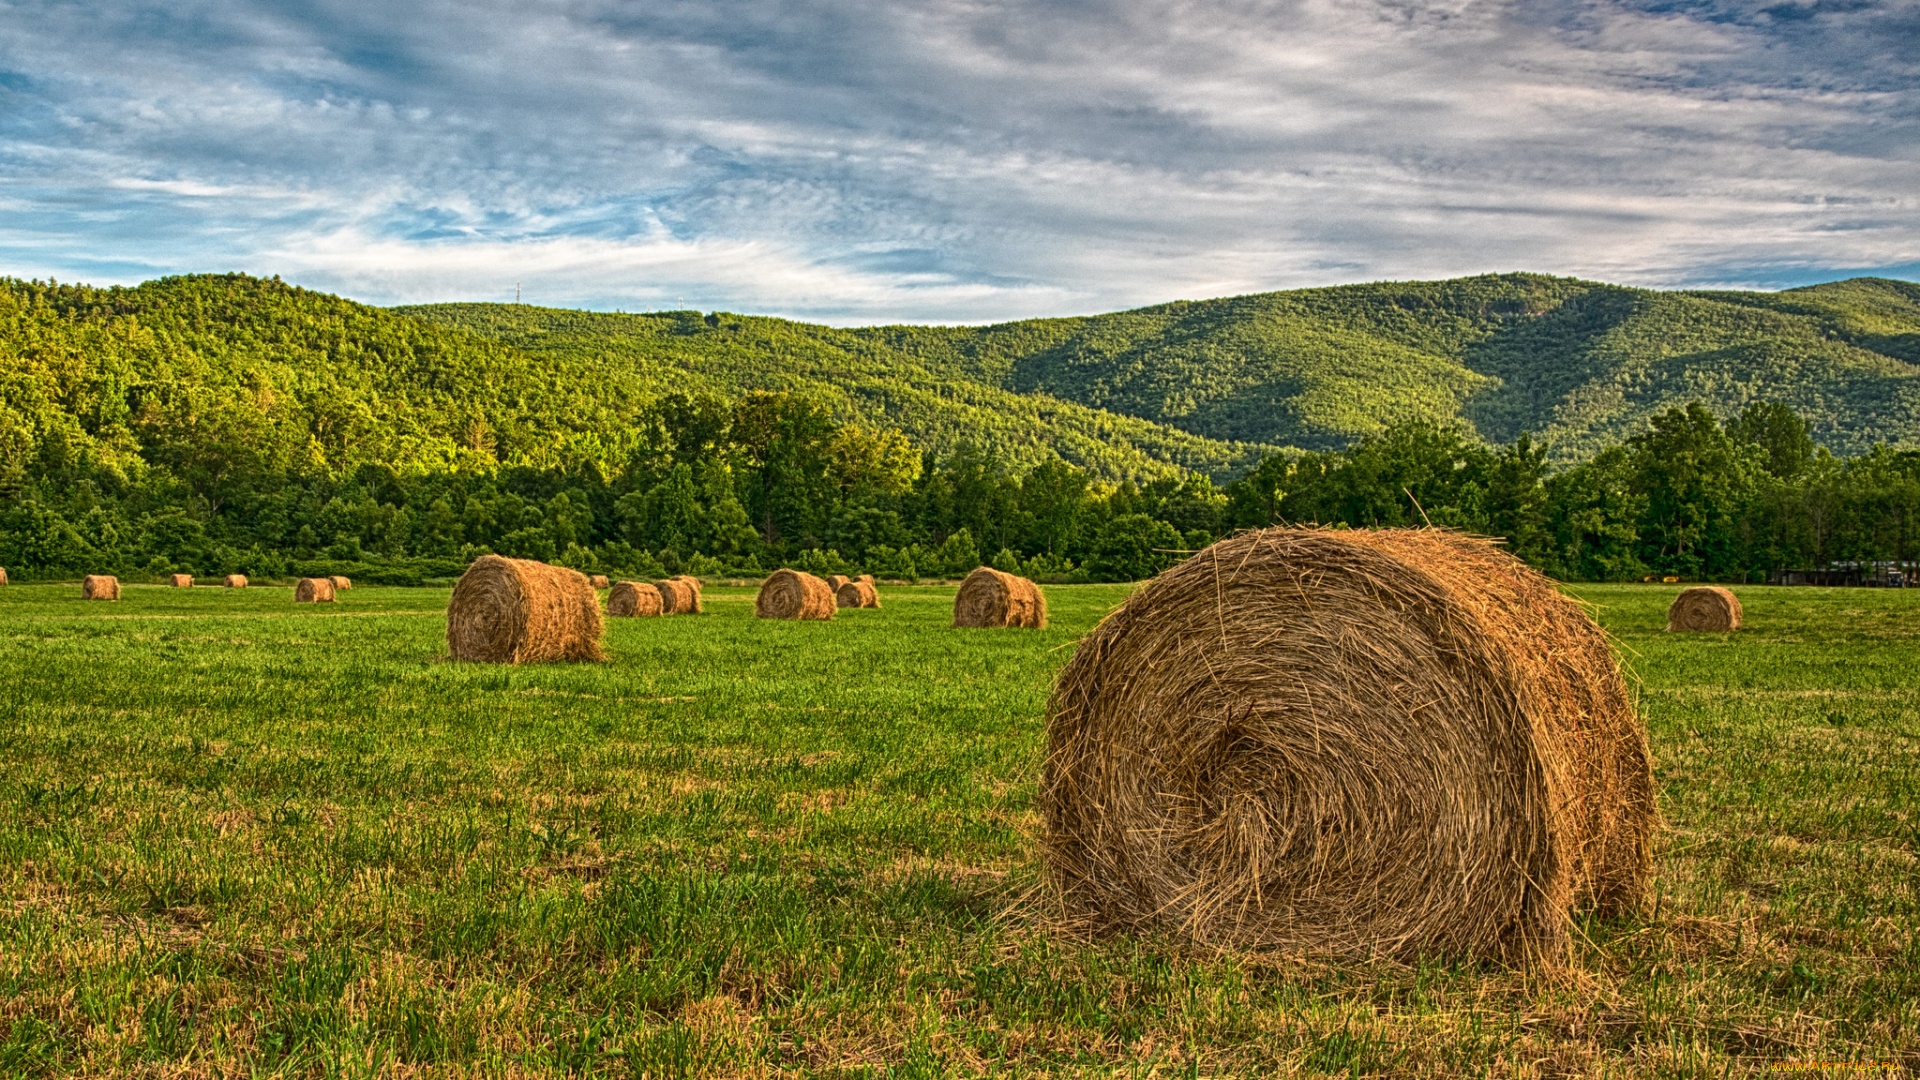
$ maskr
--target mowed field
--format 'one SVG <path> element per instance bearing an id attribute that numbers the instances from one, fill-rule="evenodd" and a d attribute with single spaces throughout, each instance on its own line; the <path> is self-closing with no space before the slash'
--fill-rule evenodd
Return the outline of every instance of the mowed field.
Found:
<path id="1" fill-rule="evenodd" d="M 1582 926 L 1575 967 L 1550 975 L 1456 962 L 1358 963 L 1220 953 L 1167 939 L 1079 939 L 1058 931 L 1043 886 L 1035 806 L 1047 688 L 1077 639 L 1128 592 L 1125 586 L 1052 587 L 1049 631 L 951 630 L 951 588 L 883 589 L 884 608 L 805 625 L 754 620 L 750 590 L 709 588 L 704 616 L 609 621 L 607 665 L 503 668 L 444 660 L 444 590 L 355 588 L 334 605 L 294 606 L 289 588 L 127 588 L 120 603 L 83 603 L 75 584 L 0 590 L 0 1075 L 559 1074 L 630 1076 L 1718 1076 L 1765 1072 L 1773 1062 L 1876 1062 L 1920 1074 L 1920 593 L 1743 588 L 1749 630 L 1687 637 L 1660 633 L 1672 586 L 1581 587 L 1638 672 L 1667 826 L 1658 846 L 1657 901 L 1637 920 Z"/>

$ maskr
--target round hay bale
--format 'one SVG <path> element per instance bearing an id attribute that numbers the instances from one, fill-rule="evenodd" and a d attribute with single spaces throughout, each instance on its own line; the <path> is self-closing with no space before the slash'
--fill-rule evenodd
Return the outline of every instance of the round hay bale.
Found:
<path id="1" fill-rule="evenodd" d="M 353 586 L 349 577 L 337 575 L 333 575 L 328 578 L 336 592 L 351 590 Z"/>
<path id="2" fill-rule="evenodd" d="M 782 568 L 765 579 L 756 597 L 755 613 L 758 618 L 813 620 L 831 620 L 836 612 L 836 601 L 825 580 L 806 573 Z"/>
<path id="3" fill-rule="evenodd" d="M 607 602 L 607 614 L 612 617 L 641 617 L 658 616 L 663 613 L 662 593 L 651 584 L 643 582 L 621 581 L 611 586 Z"/>
<path id="4" fill-rule="evenodd" d="M 193 586 L 193 576 L 186 574 L 173 574 L 170 578 L 170 586 L 177 588 L 189 588 Z"/>
<path id="5" fill-rule="evenodd" d="M 116 577 L 108 575 L 89 575 L 83 578 L 82 589 L 82 598 L 86 600 L 105 600 L 116 601 L 120 599 L 120 587 Z"/>
<path id="6" fill-rule="evenodd" d="M 1702 586 L 1684 589 L 1669 607 L 1667 632 L 1730 632 L 1740 628 L 1743 618 L 1742 607 L 1737 597 L 1727 588 Z"/>
<path id="7" fill-rule="evenodd" d="M 592 587 L 596 590 L 608 589 L 610 586 L 609 578 L 604 575 L 590 575 L 589 580 Z"/>
<path id="8" fill-rule="evenodd" d="M 700 597 L 698 589 L 682 578 L 670 578 L 654 583 L 660 599 L 660 615 L 694 614 L 700 612 Z"/>
<path id="9" fill-rule="evenodd" d="M 827 577 L 826 580 L 830 590 L 837 596 L 841 587 L 847 583 L 851 579 L 848 575 L 842 574 L 835 574 Z"/>
<path id="10" fill-rule="evenodd" d="M 449 603 L 447 636 L 450 655 L 456 659 L 500 663 L 576 661 L 604 661 L 600 643 L 603 627 L 597 595 L 580 572 L 535 561 L 488 555 L 475 559 L 456 585 Z"/>
<path id="11" fill-rule="evenodd" d="M 1608 912 L 1634 909 L 1646 893 L 1656 815 L 1646 736 L 1604 632 L 1551 582 L 1488 542 L 1434 530 L 1336 531 L 1273 528 L 1224 539 L 1147 583 L 1085 638 L 1059 677 L 1049 704 L 1048 753 L 1041 791 L 1050 875 L 1069 909 L 1091 927 L 1161 927 L 1224 944 L 1314 954 L 1411 956 L 1424 950 L 1522 961 L 1563 956 L 1571 907 L 1586 903 Z"/>
<path id="12" fill-rule="evenodd" d="M 689 575 L 676 575 L 671 579 L 684 583 L 692 589 L 692 604 L 690 613 L 698 614 L 703 612 L 702 598 L 703 588 L 703 582 L 699 578 Z"/>
<path id="13" fill-rule="evenodd" d="M 1044 595 L 1031 580 L 983 566 L 977 568 L 961 583 L 954 600 L 954 627 L 994 627 L 1045 628 L 1048 619 Z"/>
<path id="14" fill-rule="evenodd" d="M 8 585 L 8 580 L 6 572 L 4 568 L 0 568 L 0 586 Z"/>
<path id="15" fill-rule="evenodd" d="M 875 584 L 875 577 L 871 574 L 863 574 L 854 579 L 871 585 Z"/>
<path id="16" fill-rule="evenodd" d="M 837 606 L 843 608 L 877 608 L 881 606 L 877 596 L 877 591 L 871 583 L 855 579 L 844 582 L 835 593 Z"/>
<path id="17" fill-rule="evenodd" d="M 230 588 L 244 588 L 248 587 L 248 579 L 245 575 L 237 574 L 230 574 L 225 576 L 224 583 L 225 587 Z"/>
<path id="18" fill-rule="evenodd" d="M 330 578 L 302 578 L 296 586 L 294 599 L 297 603 L 336 602 L 335 587 Z"/>

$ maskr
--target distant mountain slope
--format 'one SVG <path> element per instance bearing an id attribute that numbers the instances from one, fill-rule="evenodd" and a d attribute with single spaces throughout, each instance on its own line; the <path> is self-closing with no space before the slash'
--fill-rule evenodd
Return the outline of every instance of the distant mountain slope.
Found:
<path id="1" fill-rule="evenodd" d="M 1027 466 L 1054 454 L 1105 479 L 1142 478 L 1167 472 L 1172 465 L 1225 478 L 1242 470 L 1274 447 L 1197 435 L 1176 427 L 1037 393 L 1012 391 L 964 371 L 935 371 L 912 356 L 865 335 L 772 318 L 686 312 L 622 315 L 496 304 L 439 304 L 396 308 L 392 311 L 493 340 L 531 356 L 556 358 L 574 369 L 591 368 L 653 393 L 705 391 L 731 397 L 748 390 L 787 390 L 812 396 L 845 421 L 900 428 L 919 446 L 943 453 L 965 440 L 996 451 L 1012 465 Z"/>

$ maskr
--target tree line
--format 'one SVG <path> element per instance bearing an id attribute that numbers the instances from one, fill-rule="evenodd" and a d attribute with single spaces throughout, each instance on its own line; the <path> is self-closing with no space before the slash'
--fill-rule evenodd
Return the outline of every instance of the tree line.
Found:
<path id="1" fill-rule="evenodd" d="M 1114 484 L 1057 459 L 1021 469 L 970 443 L 936 458 L 896 431 L 838 422 L 805 395 L 761 391 L 733 399 L 672 393 L 637 411 L 639 419 L 610 442 L 624 451 L 549 465 L 325 468 L 271 437 L 244 409 L 227 409 L 176 434 L 112 453 L 53 427 L 18 454 L 0 482 L 0 563 L 20 580 L 108 572 L 138 580 L 176 573 L 272 576 L 335 572 L 398 585 L 449 577 L 488 551 L 636 578 L 681 573 L 753 577 L 779 566 L 900 578 L 955 576 L 983 563 L 1048 581 L 1144 579 L 1233 530 L 1282 524 L 1376 527 L 1435 525 L 1501 537 L 1518 557 L 1561 580 L 1614 581 L 1665 573 L 1693 580 L 1760 582 L 1770 569 L 1919 557 L 1920 453 L 1882 448 L 1844 459 L 1815 446 L 1807 423 L 1784 404 L 1761 402 L 1724 421 L 1698 404 L 1658 414 L 1644 431 L 1574 467 L 1550 468 L 1546 449 L 1524 435 L 1504 446 L 1485 446 L 1452 426 L 1410 420 L 1338 451 L 1274 453 L 1222 488 L 1200 473 Z"/>

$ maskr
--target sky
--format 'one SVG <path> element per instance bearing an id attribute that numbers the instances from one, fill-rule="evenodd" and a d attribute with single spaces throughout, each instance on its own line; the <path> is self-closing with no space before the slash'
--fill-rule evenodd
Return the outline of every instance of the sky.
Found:
<path id="1" fill-rule="evenodd" d="M 0 0 L 0 275 L 122 285 L 176 273 L 247 271 L 379 304 L 485 299 L 610 310 L 720 309 L 837 323 L 995 321 L 1308 286 L 1523 270 L 1655 287 L 1779 288 L 1864 274 L 1920 279 L 1920 0 L 1629 0 L 1625 2 L 1040 0 L 419 0 L 415 2 Z"/>

